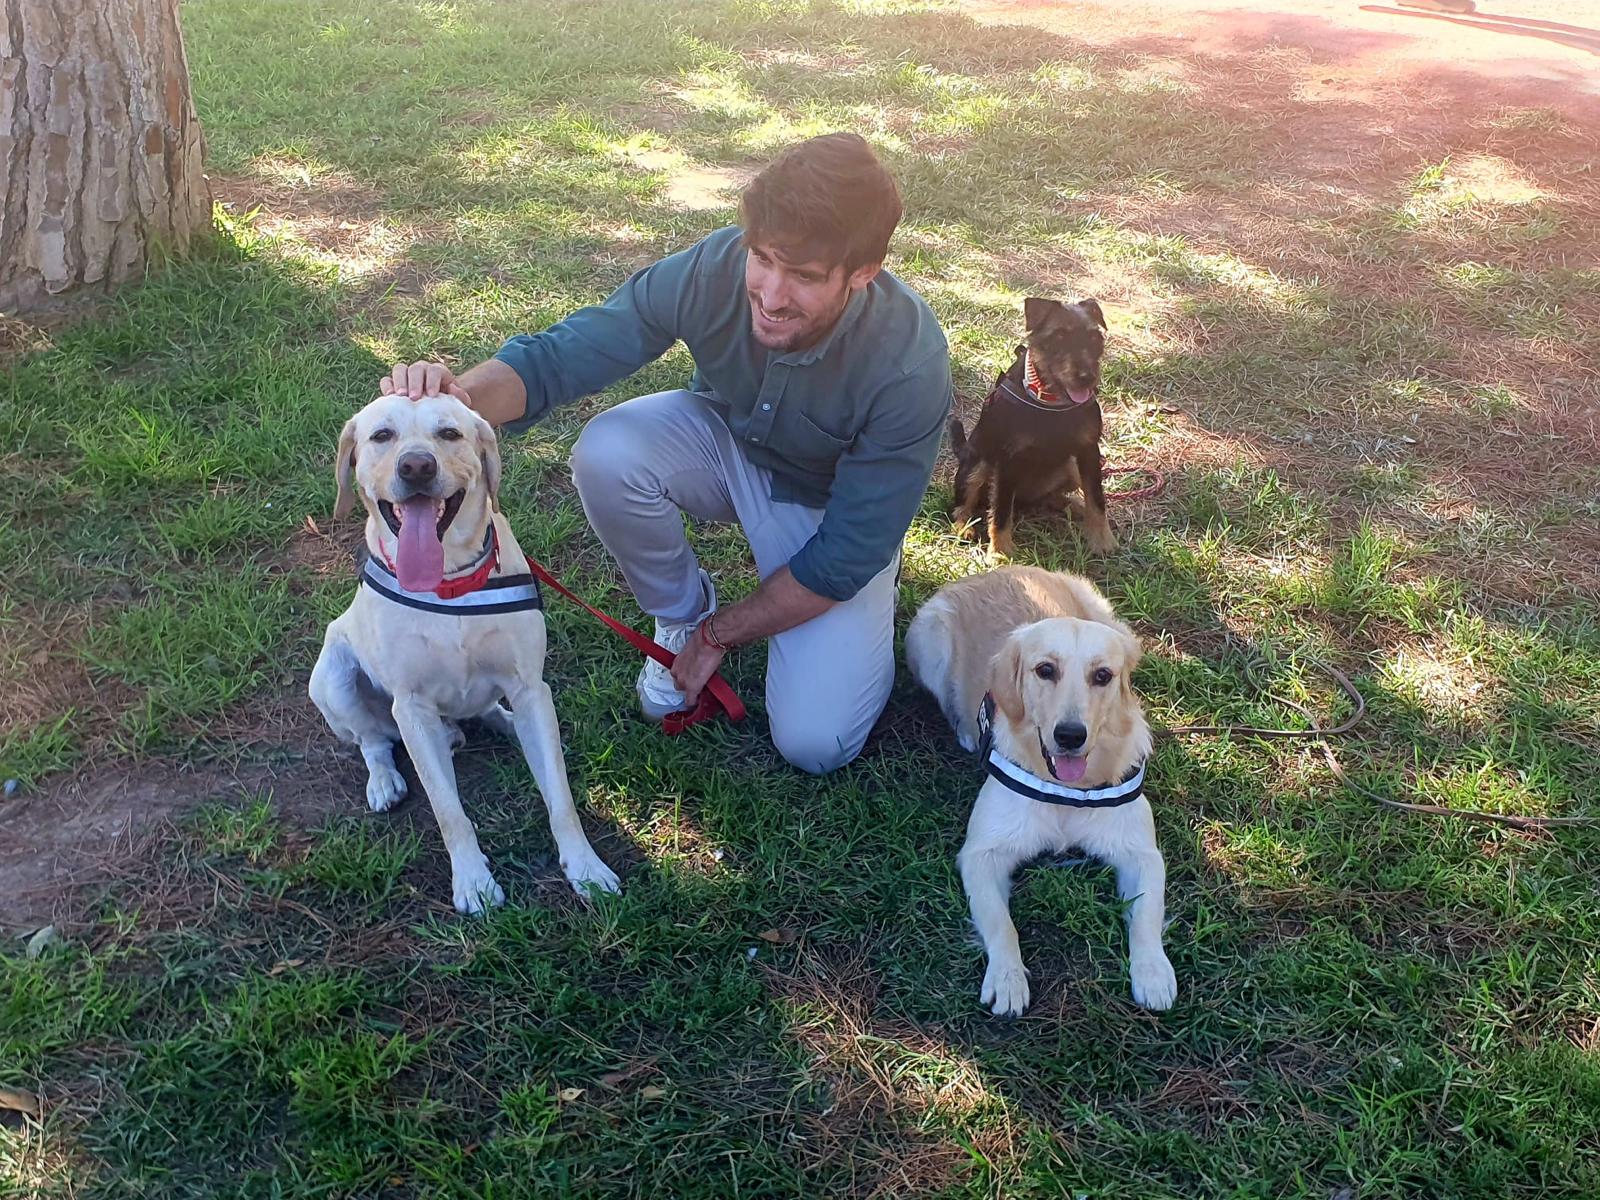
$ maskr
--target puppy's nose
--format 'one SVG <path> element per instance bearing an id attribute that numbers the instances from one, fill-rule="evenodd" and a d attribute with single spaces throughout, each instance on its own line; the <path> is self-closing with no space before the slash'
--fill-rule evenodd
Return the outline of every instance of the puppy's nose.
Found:
<path id="1" fill-rule="evenodd" d="M 399 457 L 397 464 L 397 473 L 400 479 L 409 484 L 420 486 L 432 483 L 437 474 L 437 462 L 432 454 L 424 452 L 407 452 Z"/>
<path id="2" fill-rule="evenodd" d="M 1054 733 L 1057 744 L 1061 749 L 1071 753 L 1081 749 L 1087 741 L 1087 729 L 1083 723 L 1074 721 L 1062 721 L 1055 726 Z"/>

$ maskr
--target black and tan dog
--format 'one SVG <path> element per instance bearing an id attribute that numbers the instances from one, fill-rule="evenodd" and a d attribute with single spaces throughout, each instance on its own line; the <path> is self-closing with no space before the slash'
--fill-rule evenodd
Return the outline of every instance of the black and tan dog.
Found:
<path id="1" fill-rule="evenodd" d="M 1097 398 L 1106 323 L 1097 300 L 1085 299 L 1072 304 L 1032 297 L 1025 300 L 1026 345 L 1017 346 L 1016 359 L 987 396 L 970 439 L 958 418 L 952 417 L 948 430 L 957 462 L 954 523 L 963 536 L 976 539 L 985 514 L 991 553 L 1008 556 L 1013 553 L 1012 529 L 1018 508 L 1064 500 L 1071 492 L 1082 490 L 1081 525 L 1089 546 L 1098 553 L 1112 552 L 1116 544 L 1107 519 L 1101 472 L 1102 413 Z"/>

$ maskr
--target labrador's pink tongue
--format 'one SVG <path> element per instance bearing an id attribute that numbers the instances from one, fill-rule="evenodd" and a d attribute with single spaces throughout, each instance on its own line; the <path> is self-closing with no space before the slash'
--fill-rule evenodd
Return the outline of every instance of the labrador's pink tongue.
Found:
<path id="1" fill-rule="evenodd" d="M 1079 781 L 1085 773 L 1086 765 L 1086 756 L 1077 756 L 1062 754 L 1051 755 L 1052 768 L 1057 779 L 1065 783 L 1073 783 Z"/>
<path id="2" fill-rule="evenodd" d="M 1068 392 L 1069 397 L 1074 405 L 1081 405 L 1089 401 L 1093 396 L 1093 389 L 1070 389 L 1069 387 Z"/>
<path id="3" fill-rule="evenodd" d="M 437 532 L 437 520 L 433 498 L 418 495 L 400 505 L 401 525 L 396 554 L 396 573 L 400 585 L 408 591 L 434 591 L 442 581 L 444 569 L 444 549 Z"/>

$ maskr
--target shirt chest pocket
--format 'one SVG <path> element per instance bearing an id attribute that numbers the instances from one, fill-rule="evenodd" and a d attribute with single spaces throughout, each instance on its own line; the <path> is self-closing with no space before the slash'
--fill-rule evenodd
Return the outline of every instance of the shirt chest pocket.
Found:
<path id="1" fill-rule="evenodd" d="M 785 406 L 778 412 L 770 444 L 772 449 L 796 462 L 818 470 L 831 472 L 838 459 L 852 444 L 851 439 L 841 437 L 823 428 L 794 406 Z"/>

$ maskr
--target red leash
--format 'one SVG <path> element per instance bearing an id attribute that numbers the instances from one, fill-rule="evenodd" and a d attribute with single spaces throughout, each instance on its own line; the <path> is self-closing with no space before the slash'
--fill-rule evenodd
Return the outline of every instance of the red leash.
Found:
<path id="1" fill-rule="evenodd" d="M 1106 478 L 1121 474 L 1144 474 L 1152 477 L 1152 483 L 1140 488 L 1114 492 L 1105 491 L 1106 499 L 1124 501 L 1144 498 L 1158 494 L 1165 488 L 1166 482 L 1163 473 L 1153 468 L 1145 467 L 1115 467 L 1107 466 L 1102 458 L 1102 477 Z"/>
<path id="2" fill-rule="evenodd" d="M 733 722 L 742 721 L 746 715 L 745 706 L 728 683 L 717 672 L 702 690 L 695 707 L 668 714 L 662 721 L 663 732 L 674 736 L 697 724 L 724 714 Z M 677 657 L 649 638 L 587 603 L 568 589 L 545 566 L 528 556 L 529 571 L 539 580 L 582 607 L 646 656 L 670 669 Z"/>

